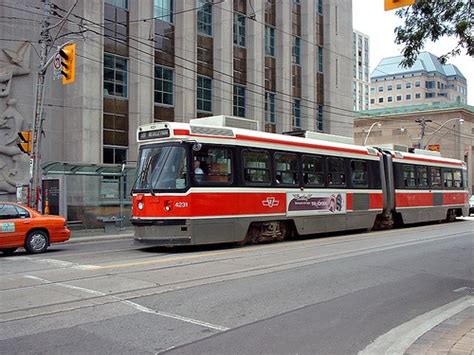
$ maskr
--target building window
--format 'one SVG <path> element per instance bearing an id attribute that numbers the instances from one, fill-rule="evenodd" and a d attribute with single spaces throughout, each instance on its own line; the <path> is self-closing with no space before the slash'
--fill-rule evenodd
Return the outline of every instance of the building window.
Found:
<path id="1" fill-rule="evenodd" d="M 128 0 L 105 0 L 105 2 L 114 6 L 119 7 L 124 9 L 128 9 Z"/>
<path id="2" fill-rule="evenodd" d="M 410 82 L 406 83 L 406 89 L 410 89 L 412 87 Z"/>
<path id="3" fill-rule="evenodd" d="M 274 93 L 266 92 L 265 95 L 265 121 L 268 123 L 275 123 L 276 112 L 275 103 L 275 95 Z"/>
<path id="4" fill-rule="evenodd" d="M 160 66 L 155 66 L 155 76 L 154 83 L 155 81 L 154 94 L 154 102 L 160 104 L 173 106 L 173 70 L 171 69 Z"/>
<path id="5" fill-rule="evenodd" d="M 392 85 L 387 85 L 387 91 L 392 91 L 392 87 L 393 89 Z"/>
<path id="6" fill-rule="evenodd" d="M 301 61 L 301 50 L 300 41 L 301 41 L 299 37 L 293 37 L 292 40 L 293 41 L 292 46 L 292 62 L 293 64 L 297 64 L 299 65 Z"/>
<path id="7" fill-rule="evenodd" d="M 233 99 L 233 114 L 234 116 L 245 117 L 245 87 L 237 85 L 234 85 L 234 89 L 233 90 L 234 94 Z"/>
<path id="8" fill-rule="evenodd" d="M 425 93 L 425 98 L 433 98 L 435 97 L 435 93 L 430 92 L 426 92 L 428 93 Z"/>
<path id="9" fill-rule="evenodd" d="M 402 85 L 401 84 L 397 84 L 396 87 L 397 90 L 401 90 L 402 89 Z"/>
<path id="10" fill-rule="evenodd" d="M 323 47 L 318 46 L 318 72 L 322 73 L 323 71 Z"/>
<path id="11" fill-rule="evenodd" d="M 128 81 L 128 59 L 109 54 L 104 54 L 104 94 L 107 96 L 115 96 L 120 97 L 127 98 L 128 93 L 128 89 L 127 85 Z"/>
<path id="12" fill-rule="evenodd" d="M 393 101 L 393 97 L 392 96 L 388 96 L 387 98 L 387 102 L 392 102 Z"/>
<path id="13" fill-rule="evenodd" d="M 111 147 L 105 147 L 104 145 L 103 152 L 103 163 L 108 164 L 120 164 L 125 161 L 127 160 L 127 149 Z"/>
<path id="14" fill-rule="evenodd" d="M 378 100 L 379 103 L 383 103 L 384 99 L 383 101 L 383 97 L 379 97 Z"/>
<path id="15" fill-rule="evenodd" d="M 323 124 L 323 105 L 318 105 L 317 123 L 316 130 L 322 132 L 324 127 Z"/>
<path id="16" fill-rule="evenodd" d="M 415 87 L 420 87 L 421 85 L 420 81 L 416 81 L 415 83 Z"/>
<path id="17" fill-rule="evenodd" d="M 436 82 L 434 81 L 426 81 L 426 83 L 425 84 L 427 89 L 435 89 L 436 87 Z"/>
<path id="18" fill-rule="evenodd" d="M 396 100 L 397 101 L 401 101 L 402 100 L 402 96 L 401 95 L 397 95 Z"/>
<path id="19" fill-rule="evenodd" d="M 322 15 L 323 13 L 323 6 L 322 1 L 324 0 L 317 0 L 317 5 L 318 13 Z"/>
<path id="20" fill-rule="evenodd" d="M 370 90 L 371 93 L 375 93 L 375 87 L 371 87 Z"/>
<path id="21" fill-rule="evenodd" d="M 411 100 L 411 94 L 406 94 L 406 100 Z"/>
<path id="22" fill-rule="evenodd" d="M 383 92 L 384 91 L 384 87 L 383 86 L 379 86 L 378 88 L 378 92 Z"/>
<path id="23" fill-rule="evenodd" d="M 245 23 L 246 18 L 245 16 L 237 13 L 234 13 L 234 29 L 233 27 L 234 34 L 234 44 L 245 48 L 246 44 L 246 25 L 245 27 L 246 21 Z"/>
<path id="24" fill-rule="evenodd" d="M 294 128 L 301 128 L 301 104 L 300 99 L 294 99 L 293 102 L 293 110 L 292 108 L 293 116 L 293 121 L 292 123 Z"/>
<path id="25" fill-rule="evenodd" d="M 201 76 L 197 76 L 197 110 L 199 111 L 212 112 L 212 79 L 205 77 Z"/>
<path id="26" fill-rule="evenodd" d="M 420 99 L 421 98 L 421 94 L 420 93 L 416 93 L 415 95 L 415 99 Z"/>
<path id="27" fill-rule="evenodd" d="M 274 57 L 275 55 L 275 30 L 273 27 L 267 26 L 265 28 L 265 53 L 266 55 Z"/>
<path id="28" fill-rule="evenodd" d="M 374 104 L 375 103 L 375 99 L 371 98 L 370 101 L 371 104 Z"/>
<path id="29" fill-rule="evenodd" d="M 204 0 L 198 0 L 198 4 L 199 8 L 197 14 L 197 29 L 198 33 L 203 34 L 208 36 L 212 36 L 212 5 L 208 1 Z"/>
<path id="30" fill-rule="evenodd" d="M 173 23 L 173 0 L 154 0 L 154 17 L 155 19 L 171 23 Z"/>

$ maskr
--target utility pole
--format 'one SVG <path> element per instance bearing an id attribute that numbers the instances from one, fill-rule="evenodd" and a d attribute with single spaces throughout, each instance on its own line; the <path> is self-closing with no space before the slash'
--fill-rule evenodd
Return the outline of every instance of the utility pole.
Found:
<path id="1" fill-rule="evenodd" d="M 41 207 L 38 205 L 41 192 L 41 144 L 43 120 L 43 104 L 44 96 L 45 76 L 48 64 L 47 58 L 50 39 L 50 35 L 49 31 L 50 25 L 49 19 L 51 8 L 51 0 L 44 0 L 43 15 L 40 38 L 41 49 L 40 56 L 40 63 L 36 81 L 34 112 L 34 117 L 32 130 L 33 136 L 33 143 L 30 167 L 30 183 L 29 206 L 37 210 Z"/>
<path id="2" fill-rule="evenodd" d="M 415 120 L 415 122 L 419 123 L 421 127 L 420 142 L 420 149 L 424 149 L 423 138 L 424 140 L 426 125 L 428 123 L 433 121 L 431 120 L 427 120 L 423 117 L 420 119 Z"/>

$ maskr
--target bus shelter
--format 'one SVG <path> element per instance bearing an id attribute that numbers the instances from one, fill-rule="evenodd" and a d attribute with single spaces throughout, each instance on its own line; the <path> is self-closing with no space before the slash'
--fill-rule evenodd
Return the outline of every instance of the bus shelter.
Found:
<path id="1" fill-rule="evenodd" d="M 42 163 L 43 178 L 42 191 L 42 200 L 43 212 L 63 215 L 67 220 L 69 225 L 79 225 L 85 228 L 94 228 L 102 225 L 109 221 L 117 221 L 121 228 L 129 220 L 131 200 L 130 193 L 135 177 L 136 166 L 127 164 L 101 164 L 54 161 Z"/>

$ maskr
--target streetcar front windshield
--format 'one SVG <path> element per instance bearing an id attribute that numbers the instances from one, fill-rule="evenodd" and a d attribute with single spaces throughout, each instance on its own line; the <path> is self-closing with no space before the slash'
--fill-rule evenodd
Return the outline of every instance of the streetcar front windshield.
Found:
<path id="1" fill-rule="evenodd" d="M 137 173 L 137 178 L 134 189 L 139 190 L 160 190 L 183 189 L 188 185 L 188 181 L 186 151 L 183 146 L 171 145 L 159 145 L 161 146 L 142 147 L 140 151 Z"/>

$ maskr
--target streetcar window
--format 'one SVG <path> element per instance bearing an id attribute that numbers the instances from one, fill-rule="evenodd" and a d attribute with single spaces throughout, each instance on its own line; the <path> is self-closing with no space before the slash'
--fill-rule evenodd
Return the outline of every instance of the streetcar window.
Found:
<path id="1" fill-rule="evenodd" d="M 268 152 L 264 151 L 244 150 L 242 153 L 243 166 L 244 172 L 244 181 L 247 183 L 270 183 L 270 157 Z"/>
<path id="2" fill-rule="evenodd" d="M 358 160 L 351 160 L 351 165 L 350 163 L 351 171 L 351 182 L 353 187 L 368 187 L 368 168 L 367 163 L 366 161 Z"/>
<path id="3" fill-rule="evenodd" d="M 461 188 L 462 186 L 462 177 L 461 170 L 453 170 L 453 183 L 455 188 Z"/>
<path id="4" fill-rule="evenodd" d="M 275 153 L 274 160 L 275 158 L 275 178 L 277 184 L 294 185 L 299 183 L 298 172 L 298 164 L 297 155 L 292 153 Z"/>
<path id="5" fill-rule="evenodd" d="M 327 158 L 327 184 L 330 186 L 345 186 L 346 182 L 345 168 L 344 159 L 338 158 Z"/>
<path id="6" fill-rule="evenodd" d="M 424 166 L 417 166 L 417 183 L 418 187 L 424 188 L 428 187 L 428 167 Z"/>
<path id="7" fill-rule="evenodd" d="M 443 169 L 443 186 L 447 188 L 449 188 L 453 187 L 453 175 L 451 169 Z"/>
<path id="8" fill-rule="evenodd" d="M 229 184 L 232 180 L 232 164 L 231 151 L 229 148 L 206 146 L 202 146 L 199 151 L 193 151 L 193 171 L 194 181 L 200 183 L 222 183 Z"/>
<path id="9" fill-rule="evenodd" d="M 440 188 L 442 187 L 441 168 L 431 167 L 431 187 L 437 189 L 435 188 Z"/>
<path id="10" fill-rule="evenodd" d="M 138 176 L 135 184 L 135 188 L 148 190 L 161 189 L 167 190 L 172 189 L 184 189 L 188 184 L 186 169 L 187 165 L 186 161 L 186 151 L 183 147 L 177 146 L 155 146 L 153 147 L 145 147 L 141 149 L 138 165 Z"/>
<path id="11" fill-rule="evenodd" d="M 303 174 L 303 178 L 304 184 L 309 185 L 315 185 L 320 186 L 324 185 L 324 172 L 323 157 L 317 156 L 303 155 L 302 160 Z"/>
<path id="12" fill-rule="evenodd" d="M 416 187 L 416 183 L 415 166 L 413 165 L 405 165 L 407 164 L 403 165 L 403 176 L 404 186 L 407 187 Z"/>

